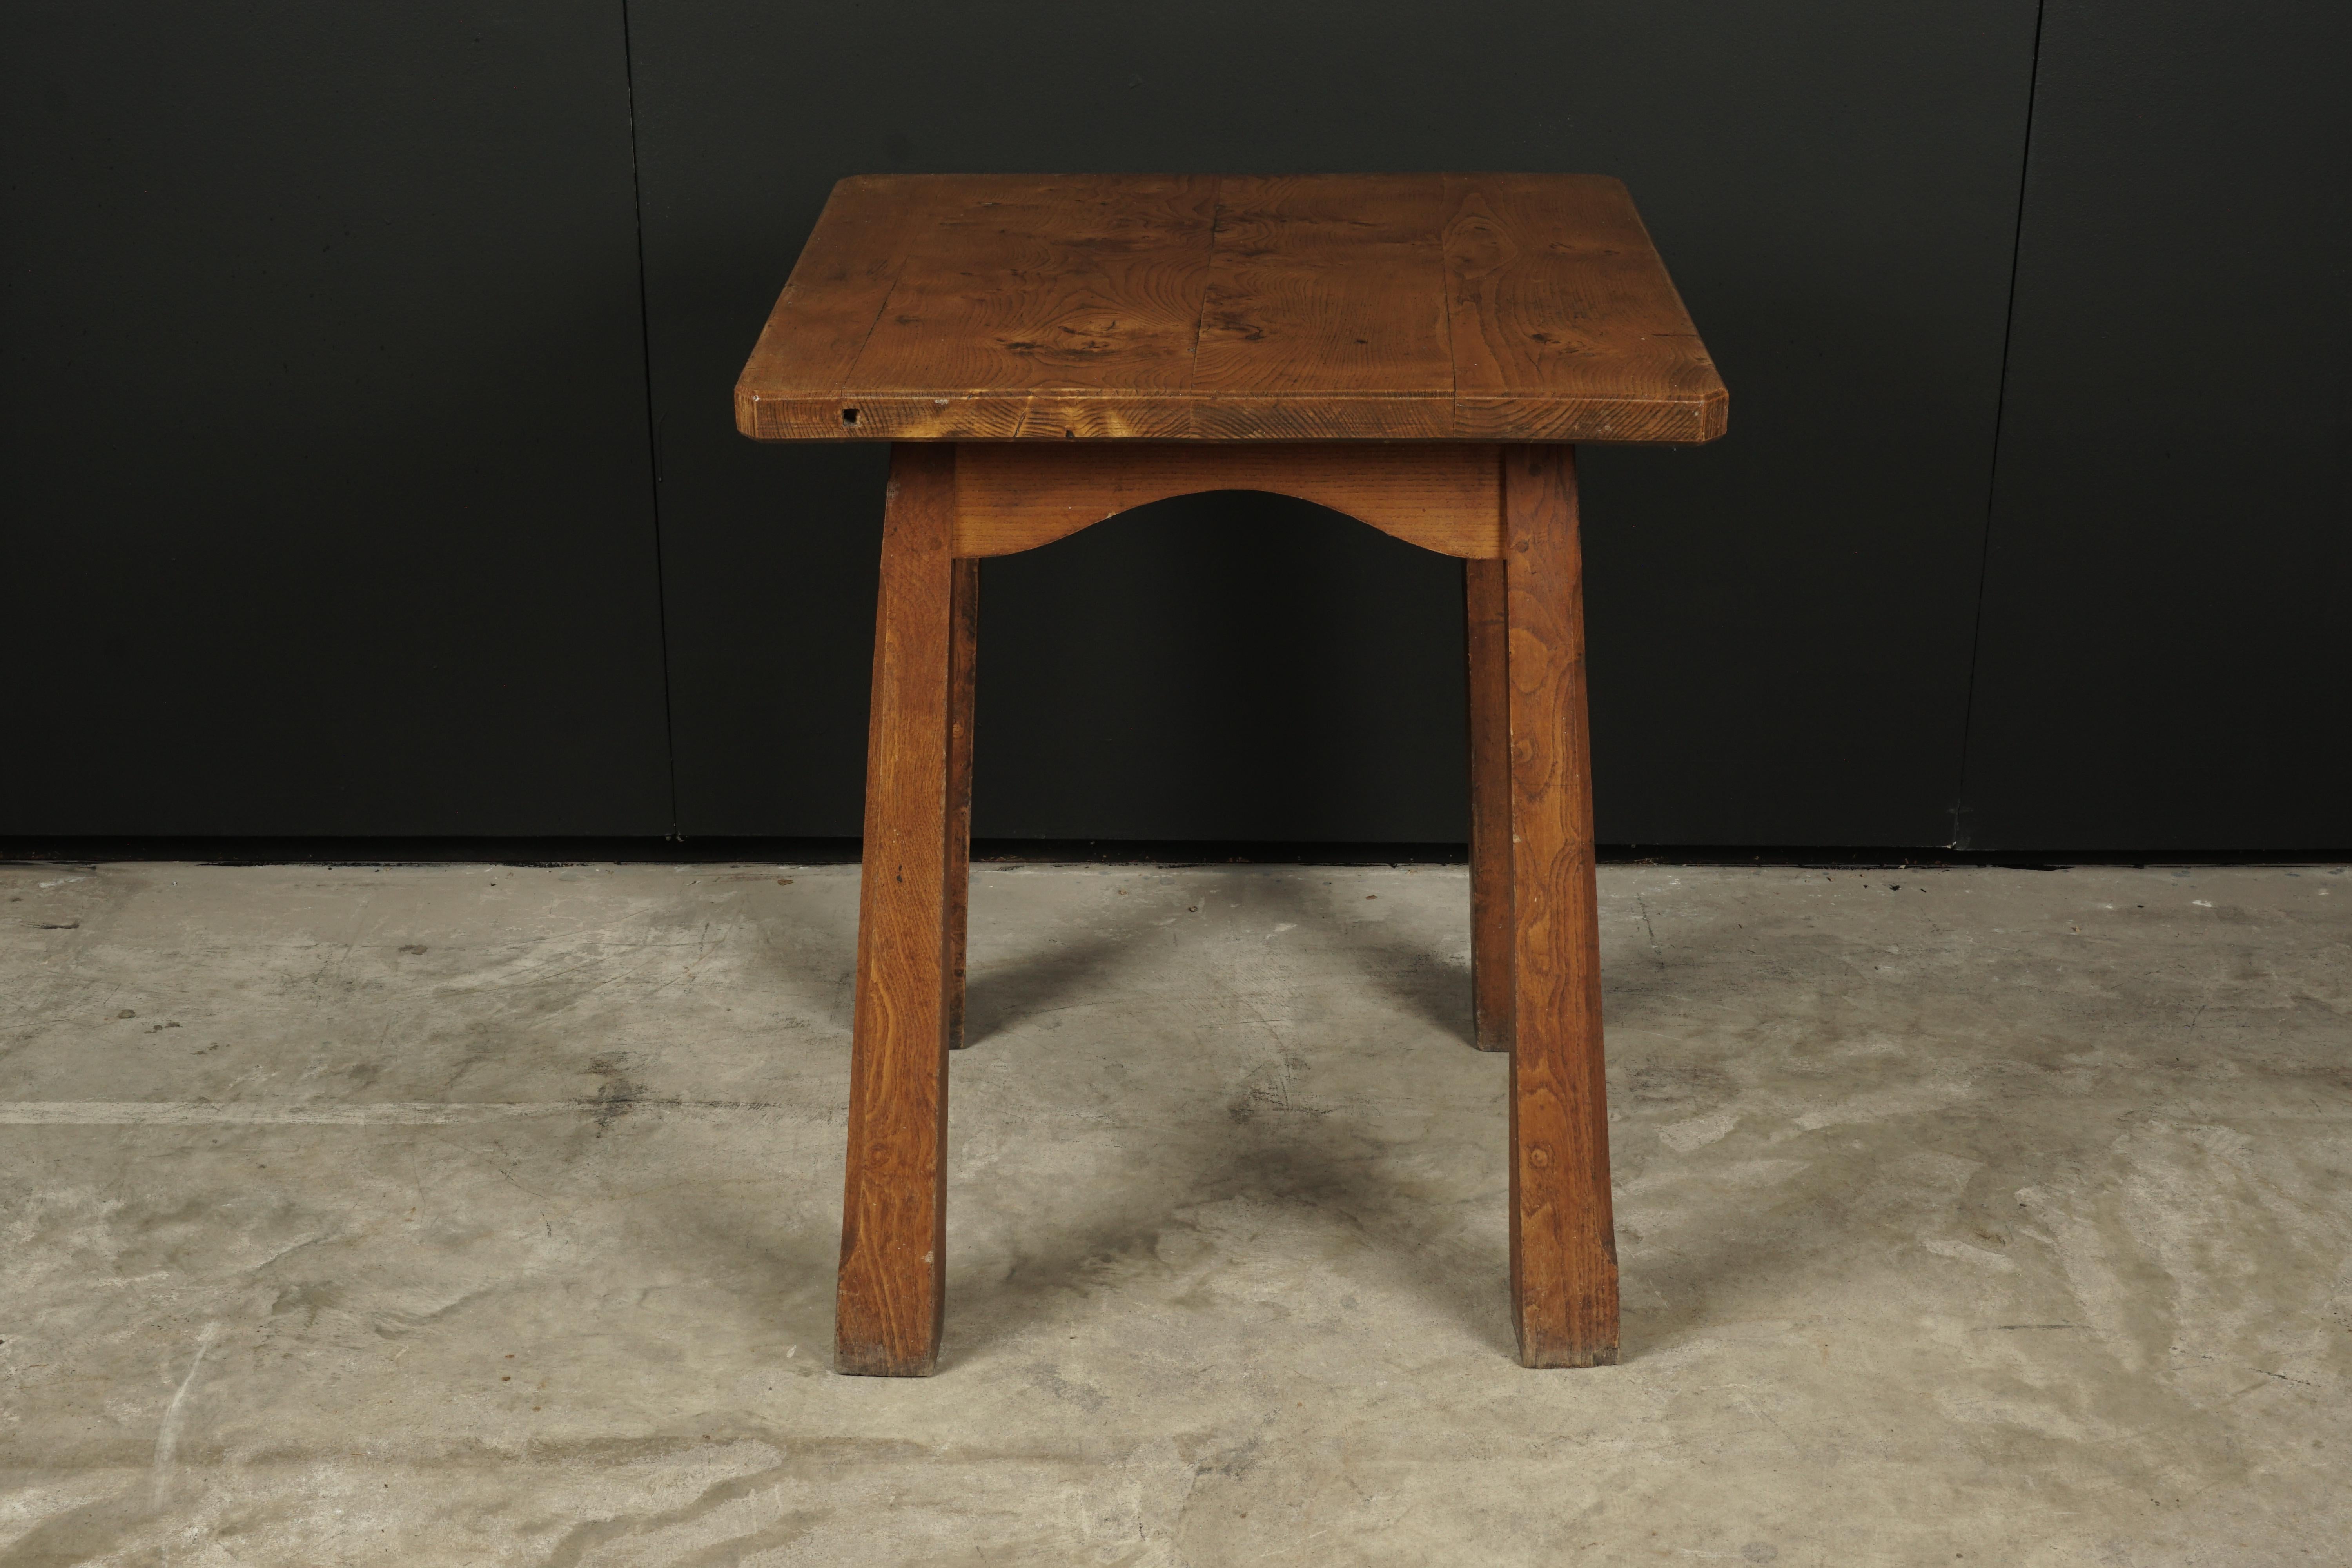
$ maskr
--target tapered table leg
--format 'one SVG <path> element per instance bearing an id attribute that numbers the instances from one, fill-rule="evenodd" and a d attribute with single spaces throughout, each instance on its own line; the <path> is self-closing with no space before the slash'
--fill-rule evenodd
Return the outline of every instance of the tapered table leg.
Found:
<path id="1" fill-rule="evenodd" d="M 892 454 L 882 553 L 867 769 L 844 1226 L 836 1313 L 836 1367 L 846 1373 L 919 1376 L 933 1370 L 940 1342 L 943 1294 L 951 746 L 954 624 L 954 447 L 945 445 L 898 445 Z"/>
<path id="2" fill-rule="evenodd" d="M 1612 1364 L 1617 1354 L 1619 1302 L 1609 1167 L 1578 518 L 1572 448 L 1560 445 L 1506 448 L 1504 474 L 1515 1007 L 1511 1066 L 1510 1268 L 1517 1336 L 1523 1363 L 1533 1368 Z"/>
<path id="3" fill-rule="evenodd" d="M 1510 1048 L 1514 1016 L 1510 805 L 1511 776 L 1505 563 L 1498 558 L 1465 561 L 1469 734 L 1471 919 L 1474 1043 L 1483 1051 Z"/>
<path id="4" fill-rule="evenodd" d="M 966 954 L 969 906 L 969 857 L 971 835 L 979 559 L 965 558 L 955 562 L 953 577 L 950 686 L 950 718 L 948 921 L 949 964 L 947 1035 L 950 1048 L 962 1048 L 965 1040 Z"/>

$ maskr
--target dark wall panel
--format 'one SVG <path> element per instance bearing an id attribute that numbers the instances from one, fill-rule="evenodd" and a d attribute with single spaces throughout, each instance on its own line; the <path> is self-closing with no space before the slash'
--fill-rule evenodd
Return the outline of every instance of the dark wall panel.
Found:
<path id="1" fill-rule="evenodd" d="M 1446 842 L 1463 837 L 1467 808 L 1461 764 L 1466 685 L 1460 659 L 1445 657 L 1465 637 L 1461 563 L 1429 553 L 1337 514 L 1285 497 L 1238 493 L 1138 509 L 1053 546 L 982 564 L 981 679 L 975 816 L 991 833 L 1014 837 L 1249 837 L 1274 841 Z"/>
<path id="2" fill-rule="evenodd" d="M 2352 841 L 2352 638 L 2347 638 L 2352 471 L 2347 471 L 2347 360 L 2352 360 L 2352 133 L 2342 78 L 2352 55 L 2352 7 L 2261 0 L 2220 8 L 2177 0 L 2050 0 L 2042 43 L 1966 794 L 1968 841 L 1979 847 L 2287 848 Z"/>
<path id="3" fill-rule="evenodd" d="M 689 834 L 856 832 L 880 481 L 878 453 L 761 449 L 732 434 L 727 390 L 832 181 L 856 171 L 1530 169 L 1610 172 L 1628 179 L 1732 388 L 1732 436 L 1695 453 L 1587 452 L 1587 525 L 1601 833 L 1615 842 L 1938 843 L 1948 838 L 1960 751 L 2032 54 L 2034 0 L 1959 6 L 1496 4 L 1449 10 L 1402 3 L 1113 6 L 1052 0 L 1019 6 L 638 0 L 632 11 L 681 825 Z M 1048 837 L 1446 838 L 1462 835 L 1458 567 L 1295 507 L 1223 497 L 1189 501 L 986 570 L 978 829 Z"/>
<path id="4" fill-rule="evenodd" d="M 0 772 L 0 833 L 661 833 L 670 823 L 622 11 L 531 0 L 410 0 L 396 5 L 17 3 L 0 25 L 7 207 L 2 578 L 10 585 L 0 652 L 10 675 L 11 756 Z"/>

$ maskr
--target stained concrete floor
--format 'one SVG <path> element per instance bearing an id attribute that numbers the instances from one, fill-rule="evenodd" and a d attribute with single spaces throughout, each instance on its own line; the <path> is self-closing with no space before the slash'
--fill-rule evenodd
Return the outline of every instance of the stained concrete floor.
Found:
<path id="1" fill-rule="evenodd" d="M 1620 1367 L 1529 1373 L 1512 1362 L 1504 1295 L 1504 1060 L 1466 1047 L 1465 878 L 1454 868 L 983 868 L 975 879 L 973 1047 L 954 1061 L 950 1320 L 940 1375 L 905 1383 L 828 1373 L 856 871 L 854 868 L 229 868 L 162 864 L 0 871 L 0 1564 L 2273 1564 L 2352 1562 L 2352 877 L 2341 868 L 1845 872 L 1609 868 L 1601 879 L 1626 1337 Z"/>

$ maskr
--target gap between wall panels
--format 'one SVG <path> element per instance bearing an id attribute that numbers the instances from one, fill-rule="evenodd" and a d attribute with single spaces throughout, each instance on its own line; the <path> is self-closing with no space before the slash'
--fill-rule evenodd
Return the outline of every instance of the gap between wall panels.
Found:
<path id="1" fill-rule="evenodd" d="M 648 504 L 652 526 L 656 616 L 661 648 L 661 678 L 669 825 L 674 836 L 679 828 L 676 729 L 662 528 L 661 487 L 661 454 L 653 376 L 642 170 L 635 73 L 635 50 L 627 0 L 620 0 L 620 13 L 624 74 L 630 147 L 631 201 L 635 225 L 639 337 L 649 477 Z"/>
<path id="2" fill-rule="evenodd" d="M 1964 697 L 1958 775 L 1955 784 L 1948 848 L 1963 852 L 1970 847 L 1969 785 L 1969 746 L 1974 729 L 1978 667 L 1981 649 L 2003 426 L 2016 322 L 2018 288 L 2026 216 L 2027 182 L 2032 156 L 2032 138 L 2047 0 L 2038 0 L 2029 68 L 2024 123 L 2021 142 L 2017 184 L 2017 200 L 2000 371 L 1993 416 L 1993 441 L 1986 479 L 1985 525 L 1980 545 L 1975 613 L 1971 626 L 1969 677 Z"/>

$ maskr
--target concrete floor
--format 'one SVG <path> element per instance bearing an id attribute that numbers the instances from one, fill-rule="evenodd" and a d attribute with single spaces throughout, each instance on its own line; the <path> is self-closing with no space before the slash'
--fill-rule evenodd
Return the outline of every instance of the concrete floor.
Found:
<path id="1" fill-rule="evenodd" d="M 973 1048 L 955 1059 L 950 1322 L 940 1376 L 909 1383 L 828 1373 L 856 871 L 853 868 L 247 868 L 0 867 L 0 1564 L 2267 1564 L 2352 1563 L 2352 877 L 2340 869 L 1841 872 L 1612 868 L 1601 877 L 1626 1339 L 1618 1368 L 1529 1373 L 1513 1363 L 1504 1294 L 1504 1059 L 1466 1048 L 1465 878 L 1459 869 L 982 868 L 974 892 Z"/>

